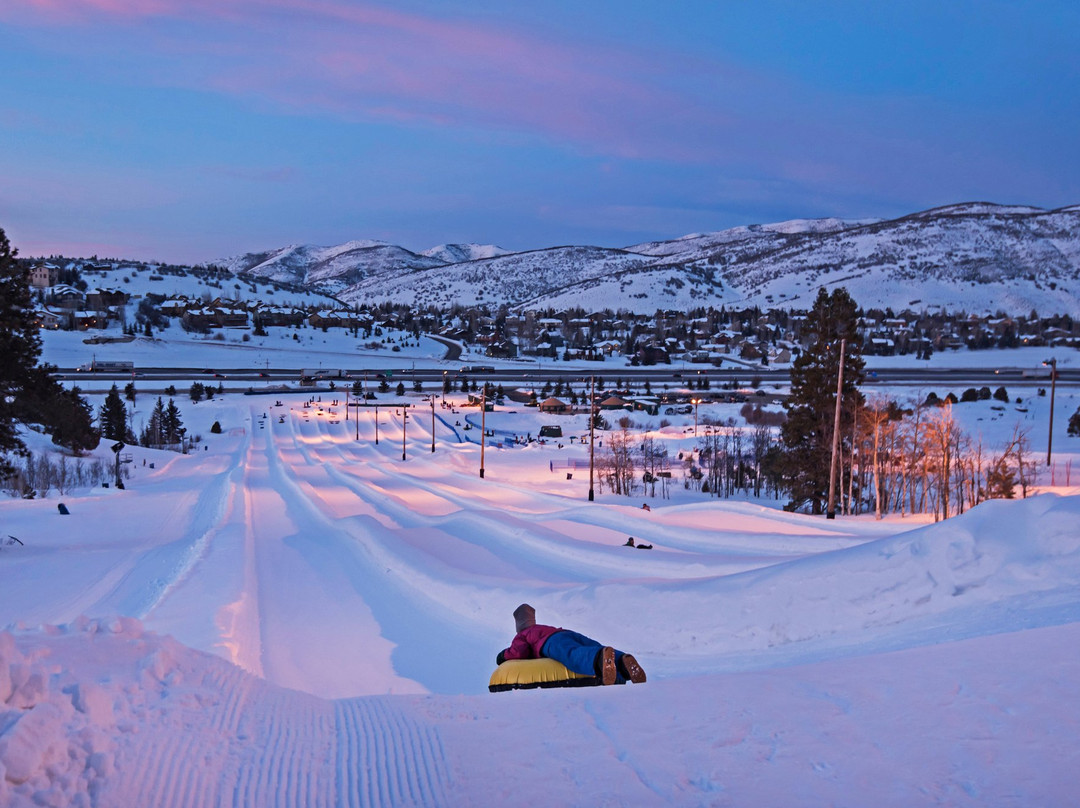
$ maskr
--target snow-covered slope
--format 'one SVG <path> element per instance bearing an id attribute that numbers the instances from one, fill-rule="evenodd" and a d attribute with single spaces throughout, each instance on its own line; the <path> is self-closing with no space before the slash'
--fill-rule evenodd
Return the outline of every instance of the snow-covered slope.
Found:
<path id="1" fill-rule="evenodd" d="M 229 260 L 226 265 L 238 271 L 313 286 L 349 302 L 390 300 L 414 304 L 490 303 L 524 308 L 545 306 L 626 309 L 641 312 L 699 306 L 809 307 L 819 287 L 846 286 L 861 306 L 897 309 L 938 305 L 975 312 L 1064 313 L 1080 317 L 1080 206 L 1049 211 L 1030 207 L 972 203 L 937 208 L 892 220 L 799 220 L 742 227 L 616 249 L 587 246 L 559 247 L 512 254 L 491 246 L 443 245 L 420 254 L 380 242 L 353 242 L 332 248 L 296 247 Z"/>
<path id="2" fill-rule="evenodd" d="M 494 257 L 507 254 L 508 251 L 494 245 L 480 245 L 479 244 L 445 244 L 422 251 L 421 255 L 437 259 L 446 263 L 458 263 Z"/>
<path id="3" fill-rule="evenodd" d="M 237 273 L 311 287 L 328 294 L 337 295 L 343 290 L 365 279 L 392 279 L 416 270 L 445 264 L 441 259 L 416 254 L 401 247 L 377 241 L 351 241 L 334 247 L 319 247 L 308 245 L 295 245 L 263 253 L 250 253 L 220 262 L 223 266 Z"/>
<path id="4" fill-rule="evenodd" d="M 488 446 L 486 479 L 476 476 L 479 447 L 456 423 L 476 419 L 459 398 L 428 420 L 388 408 L 345 422 L 341 405 L 302 396 L 236 397 L 182 406 L 192 430 L 218 420 L 224 428 L 187 456 L 135 447 L 127 489 L 67 490 L 68 515 L 58 515 L 55 497 L 4 501 L 3 531 L 24 543 L 0 543 L 0 806 L 38 805 L 487 805 L 536 794 L 557 805 L 1068 805 L 1076 795 L 1080 668 L 1080 496 L 1072 491 L 985 503 L 939 525 L 918 518 L 812 517 L 750 503 L 703 498 L 679 486 L 645 512 L 637 499 L 605 493 L 588 503 L 585 476 L 552 473 L 549 463 L 588 458 L 583 445 Z M 635 654 L 649 675 L 645 685 L 487 694 L 495 653 L 512 638 L 512 609 L 524 600 L 536 606 L 540 620 L 579 630 Z M 534 427 L 539 414 L 498 410 L 486 416 L 492 429 Z M 664 428 L 674 451 L 693 444 L 684 422 Z M 647 551 L 623 546 L 628 534 L 654 545 Z M 385 439 L 374 443 L 377 416 Z"/>
<path id="5" fill-rule="evenodd" d="M 428 304 L 441 306 L 485 302 L 490 304 L 547 305 L 561 296 L 576 300 L 588 289 L 599 283 L 618 282 L 627 275 L 640 272 L 647 263 L 642 256 L 624 251 L 590 247 L 569 246 L 543 250 L 508 254 L 493 258 L 432 268 L 390 280 L 368 278 L 341 293 L 342 298 L 351 300 L 388 299 L 422 305 Z"/>

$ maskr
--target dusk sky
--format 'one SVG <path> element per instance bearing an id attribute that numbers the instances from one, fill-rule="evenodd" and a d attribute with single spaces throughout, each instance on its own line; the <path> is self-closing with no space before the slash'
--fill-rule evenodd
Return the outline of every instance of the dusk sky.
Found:
<path id="1" fill-rule="evenodd" d="M 988 201 L 1050 208 L 1080 203 L 1080 7 L 1076 0 L 922 0 L 826 2 L 569 0 L 374 3 L 345 0 L 0 0 L 0 225 L 23 255 L 78 254 L 194 263 L 293 243 L 330 244 L 376 238 L 417 250 L 452 242 L 492 243 L 513 251 L 574 243 L 615 247 L 739 225 L 813 217 L 889 217 L 960 201 Z"/>

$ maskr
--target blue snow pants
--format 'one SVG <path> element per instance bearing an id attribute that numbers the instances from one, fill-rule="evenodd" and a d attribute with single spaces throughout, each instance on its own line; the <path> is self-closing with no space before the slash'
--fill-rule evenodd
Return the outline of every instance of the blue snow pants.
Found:
<path id="1" fill-rule="evenodd" d="M 548 637 L 541 650 L 542 656 L 556 660 L 573 672 L 588 676 L 598 675 L 595 662 L 598 654 L 603 646 L 598 642 L 584 635 L 570 630 L 563 629 Z M 616 670 L 621 671 L 622 652 L 615 649 Z M 618 671 L 616 680 L 619 684 L 626 680 Z"/>

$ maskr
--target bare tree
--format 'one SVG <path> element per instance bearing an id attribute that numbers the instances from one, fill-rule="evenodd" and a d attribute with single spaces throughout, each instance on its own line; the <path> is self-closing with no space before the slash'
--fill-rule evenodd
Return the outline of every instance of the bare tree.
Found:
<path id="1" fill-rule="evenodd" d="M 601 473 L 607 477 L 608 485 L 614 493 L 629 496 L 633 494 L 636 486 L 632 441 L 628 427 L 624 427 L 609 434 L 607 438 L 607 450 L 603 455 L 601 463 Z"/>

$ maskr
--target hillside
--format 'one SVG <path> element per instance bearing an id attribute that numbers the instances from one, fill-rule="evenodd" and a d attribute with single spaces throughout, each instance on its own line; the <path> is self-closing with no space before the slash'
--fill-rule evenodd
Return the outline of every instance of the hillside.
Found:
<path id="1" fill-rule="evenodd" d="M 484 302 L 519 307 L 620 308 L 639 312 L 710 305 L 808 308 L 819 286 L 845 285 L 862 306 L 901 309 L 912 306 L 988 311 L 1059 313 L 1080 317 L 1080 206 L 1048 211 L 1030 207 L 972 203 L 933 209 L 891 220 L 800 220 L 742 227 L 616 249 L 588 246 L 565 246 L 515 253 L 474 245 L 444 245 L 419 253 L 381 242 L 352 242 L 336 247 L 293 246 L 266 253 L 244 255 L 224 263 L 233 271 L 313 287 L 347 302 L 391 300 L 422 305 Z"/>

